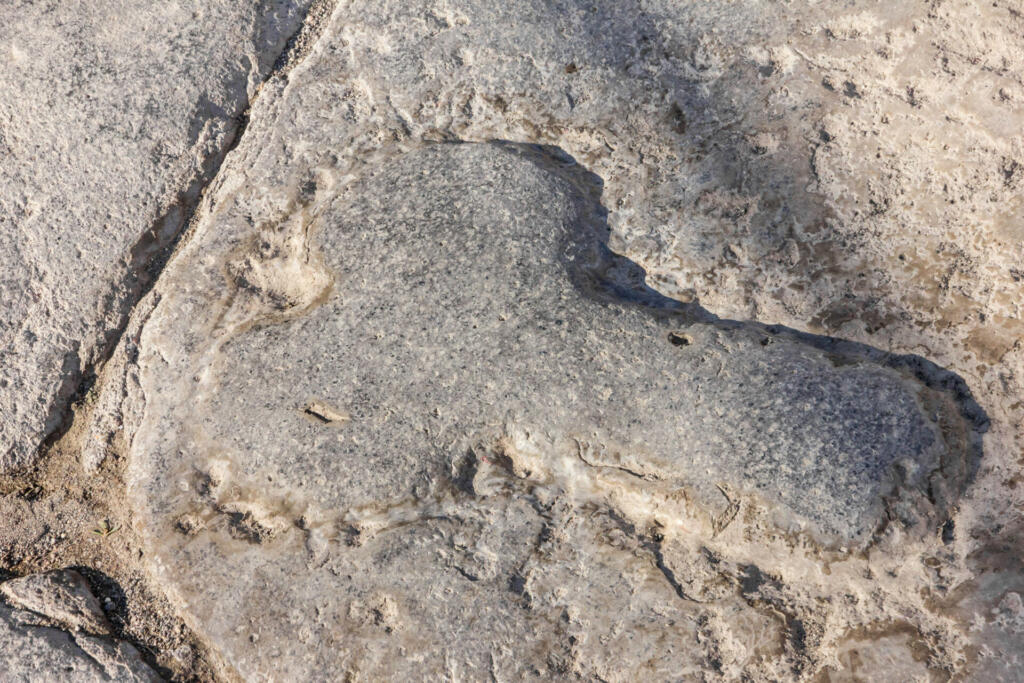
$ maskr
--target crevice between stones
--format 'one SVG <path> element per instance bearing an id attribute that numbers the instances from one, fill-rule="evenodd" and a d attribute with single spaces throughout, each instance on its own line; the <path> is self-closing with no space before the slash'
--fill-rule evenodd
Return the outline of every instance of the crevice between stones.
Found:
<path id="1" fill-rule="evenodd" d="M 104 333 L 91 357 L 83 362 L 77 350 L 73 355 L 72 368 L 66 358 L 62 386 L 46 420 L 48 431 L 27 464 L 29 469 L 38 455 L 47 451 L 69 431 L 74 417 L 73 406 L 83 400 L 96 383 L 101 369 L 110 359 L 123 338 L 136 307 L 153 288 L 172 257 L 188 240 L 207 191 L 216 181 L 227 157 L 239 144 L 247 130 L 253 106 L 258 99 L 264 85 L 275 79 L 287 79 L 287 74 L 305 58 L 319 39 L 338 0 L 313 0 L 298 27 L 286 41 L 271 70 L 258 86 L 240 114 L 235 117 L 233 129 L 228 131 L 222 149 L 204 159 L 201 171 L 186 182 L 166 211 L 145 230 L 128 251 L 125 259 L 128 269 L 124 279 L 113 286 L 108 294 L 108 310 L 116 311 L 117 325 Z"/>
<path id="2" fill-rule="evenodd" d="M 318 39 L 338 0 L 314 0 L 274 61 L 274 66 L 255 90 L 229 128 L 218 150 L 206 156 L 191 177 L 179 179 L 179 189 L 165 209 L 125 252 L 122 276 L 109 289 L 100 304 L 113 325 L 99 332 L 92 347 L 83 350 L 78 346 L 65 357 L 60 389 L 46 418 L 47 431 L 31 452 L 32 457 L 0 478 L 5 489 L 16 492 L 21 487 L 40 491 L 32 500 L 43 494 L 39 482 L 49 476 L 48 470 L 75 471 L 73 488 L 91 488 L 82 477 L 77 446 L 73 454 L 58 444 L 66 437 L 79 441 L 80 435 L 74 429 L 77 413 L 89 417 L 94 408 L 80 409 L 85 398 L 118 377 L 105 376 L 104 370 L 127 337 L 145 323 L 148 316 L 139 317 L 139 306 L 145 302 L 173 257 L 188 241 L 201 215 L 201 208 L 209 188 L 214 187 L 226 160 L 245 135 L 253 108 L 265 84 L 277 79 L 287 79 L 287 72 L 302 62 Z M 149 642 L 128 631 L 123 622 L 114 620 L 115 636 L 134 646 L 147 664 L 166 678 L 172 673 L 159 664 Z M 72 549 L 70 558 L 95 587 L 98 578 L 107 576 L 98 568 L 78 564 L 80 552 Z M 213 663 L 219 655 L 207 647 L 196 655 L 210 667 L 207 672 L 224 672 L 226 667 Z M 117 595 L 119 614 L 126 612 L 124 592 L 110 579 L 116 590 L 107 586 L 98 594 Z M 0 570 L 0 582 L 20 575 L 3 566 Z M 135 543 L 130 543 L 132 558 L 124 557 L 126 567 L 135 563 Z M 168 628 L 184 631 L 189 626 L 176 619 Z M 86 494 L 82 508 L 92 509 Z M 149 586 L 145 590 L 159 590 L 158 586 Z M 194 644 L 199 647 L 203 644 L 196 638 Z M 76 462 L 65 462 L 70 455 Z"/>

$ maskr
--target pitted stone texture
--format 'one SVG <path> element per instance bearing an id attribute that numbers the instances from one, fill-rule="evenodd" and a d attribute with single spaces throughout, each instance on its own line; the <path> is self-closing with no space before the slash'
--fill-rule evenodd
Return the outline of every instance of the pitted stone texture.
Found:
<path id="1" fill-rule="evenodd" d="M 444 144 L 381 151 L 356 179 L 321 172 L 275 223 L 244 222 L 237 198 L 227 196 L 167 273 L 161 300 L 143 332 L 140 378 L 147 411 L 134 437 L 129 486 L 157 574 L 181 599 L 192 620 L 243 677 L 261 679 L 338 668 L 374 676 L 433 676 L 496 667 L 499 677 L 625 671 L 650 664 L 660 631 L 700 627 L 699 602 L 737 596 L 739 568 L 694 589 L 673 575 L 678 562 L 659 549 L 666 538 L 712 535 L 716 522 L 701 511 L 719 497 L 719 483 L 767 502 L 781 523 L 833 541 L 863 541 L 882 521 L 882 499 L 898 482 L 908 491 L 906 517 L 928 511 L 923 491 L 943 484 L 940 466 L 966 456 L 946 441 L 934 419 L 964 421 L 958 412 L 924 411 L 930 390 L 910 375 L 854 355 L 825 352 L 786 334 L 773 337 L 760 327 L 721 322 L 644 288 L 639 268 L 608 251 L 599 180 L 553 150 L 504 144 Z M 600 662 L 601 617 L 578 612 L 592 589 L 601 591 L 601 614 L 620 614 L 619 627 L 651 634 L 652 642 L 622 643 L 618 662 Z M 617 566 L 631 578 L 594 587 L 587 575 Z M 699 652 L 672 648 L 677 670 L 702 666 Z M 570 528 L 579 531 L 578 554 L 549 563 L 565 549 Z M 672 597 L 686 597 L 669 617 L 657 613 Z M 502 663 L 495 653 L 529 651 Z"/>
<path id="2" fill-rule="evenodd" d="M 604 179 L 613 246 L 645 267 L 660 289 L 731 319 L 753 319 L 855 340 L 894 353 L 921 354 L 958 374 L 987 397 L 985 411 L 998 422 L 986 437 L 1001 454 L 1021 452 L 1022 372 L 1020 242 L 1017 215 L 1024 143 L 1020 89 L 1014 74 L 1024 52 L 1010 37 L 1020 18 L 1012 8 L 951 0 L 938 9 L 921 1 L 883 12 L 875 2 L 779 4 L 754 0 L 698 4 L 661 0 L 622 2 L 443 0 L 420 3 L 355 0 L 339 4 L 313 55 L 266 99 L 275 105 L 253 119 L 233 176 L 247 221 L 276 222 L 286 204 L 324 168 L 356 174 L 381 145 L 432 140 L 509 140 L 557 145 Z M 970 83 L 985 82 L 989 97 L 973 97 Z M 988 36 L 1001 36 L 999 51 L 990 51 Z"/>
<path id="3" fill-rule="evenodd" d="M 146 262 L 181 229 L 188 209 L 235 132 L 238 118 L 301 20 L 307 0 L 230 0 L 198 3 L 100 0 L 78 3 L 26 2 L 17 0 L 0 8 L 0 301 L 0 470 L 26 464 L 45 437 L 60 425 L 67 399 L 125 321 L 128 308 L 144 283 Z"/>

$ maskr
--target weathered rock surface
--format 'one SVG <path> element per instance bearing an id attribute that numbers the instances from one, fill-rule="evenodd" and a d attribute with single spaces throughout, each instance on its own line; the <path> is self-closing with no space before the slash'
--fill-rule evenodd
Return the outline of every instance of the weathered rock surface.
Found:
<path id="1" fill-rule="evenodd" d="M 104 632 L 107 626 L 96 601 L 82 578 L 75 572 L 52 573 L 32 575 L 0 584 L 2 594 L 16 606 L 30 611 L 0 605 L 0 678 L 5 681 L 160 681 L 160 677 L 144 662 L 136 649 L 129 644 L 112 638 L 90 635 L 85 631 Z M 75 635 L 49 626 L 56 622 L 73 630 Z"/>
<path id="2" fill-rule="evenodd" d="M 66 630 L 105 635 L 110 633 L 110 627 L 97 600 L 83 577 L 75 570 L 57 570 L 40 574 L 33 574 L 20 578 L 7 581 L 0 585 L 0 594 L 16 607 L 43 615 Z"/>
<path id="3" fill-rule="evenodd" d="M 643 288 L 640 270 L 607 250 L 598 179 L 549 151 L 504 144 L 440 144 L 382 155 L 357 180 L 341 186 L 323 169 L 308 204 L 295 203 L 281 222 L 246 231 L 213 230 L 198 236 L 165 277 L 206 284 L 167 291 L 144 330 L 141 381 L 147 412 L 135 439 L 130 488 L 163 579 L 183 596 L 194 619 L 246 678 L 270 678 L 276 670 L 304 677 L 323 669 L 348 666 L 372 676 L 442 675 L 446 671 L 494 668 L 498 677 L 523 675 L 533 666 L 595 675 L 600 669 L 570 646 L 602 637 L 589 620 L 546 623 L 549 610 L 575 610 L 591 587 L 591 577 L 554 577 L 566 568 L 530 568 L 538 554 L 563 553 L 565 527 L 580 513 L 606 517 L 573 545 L 583 567 L 630 561 L 647 544 L 646 573 L 664 572 L 661 588 L 639 596 L 628 584 L 602 593 L 629 613 L 648 615 L 666 601 L 713 592 L 717 574 L 681 586 L 661 545 L 715 533 L 716 484 L 763 498 L 783 527 L 846 543 L 862 541 L 882 524 L 883 496 L 907 488 L 895 505 L 908 525 L 929 514 L 926 493 L 937 490 L 941 507 L 963 487 L 971 443 L 948 438 L 937 422 L 957 424 L 949 433 L 972 431 L 958 403 L 894 364 L 886 368 L 839 346 L 829 351 L 759 327 L 696 321 L 706 316 Z M 542 610 L 528 606 L 536 590 L 550 580 L 564 591 Z M 492 653 L 518 646 L 548 653 L 497 665 Z M 654 653 L 628 648 L 620 671 L 651 663 Z M 584 538 L 618 529 L 624 550 Z M 697 629 L 695 614 L 684 611 L 662 623 Z"/>
<path id="4" fill-rule="evenodd" d="M 118 334 L 140 290 L 147 282 L 149 261 L 179 233 L 198 194 L 237 130 L 237 119 L 302 19 L 307 0 L 228 1 L 200 3 L 96 0 L 86 3 L 7 2 L 0 11 L 0 239 L 0 471 L 27 463 L 44 438 L 61 424 L 69 397 Z"/>
<path id="5" fill-rule="evenodd" d="M 99 380 L 103 393 L 56 449 L 111 485 L 129 454 L 125 519 L 145 545 L 136 558 L 210 649 L 210 665 L 247 679 L 301 678 L 702 680 L 1021 679 L 1024 507 L 1019 458 L 1024 446 L 1021 197 L 1024 162 L 1024 14 L 1009 2 L 707 3 L 451 0 L 317 2 L 324 30 L 304 61 L 289 64 L 261 88 L 244 137 L 210 186 L 190 237 L 124 328 L 125 316 L 151 275 L 144 266 L 177 232 L 232 136 L 234 124 L 307 4 L 280 1 L 230 7 L 97 3 L 69 9 L 17 4 L 0 12 L 0 51 L 11 59 L 0 85 L 18 95 L 0 104 L 0 154 L 28 162 L 1 166 L 0 259 L 6 308 L 0 317 L 0 465 L 21 464 L 59 421 L 68 395 L 119 333 L 122 346 Z M 5 479 L 60 565 L 60 542 L 46 535 L 63 510 Z M 48 31 L 69 34 L 73 58 L 40 57 Z M 76 646 L 107 662 L 110 641 L 77 633 Z M 19 628 L 72 621 L 18 611 Z M 126 75 L 140 94 L 120 109 Z M 64 474 L 39 482 L 59 491 Z"/>

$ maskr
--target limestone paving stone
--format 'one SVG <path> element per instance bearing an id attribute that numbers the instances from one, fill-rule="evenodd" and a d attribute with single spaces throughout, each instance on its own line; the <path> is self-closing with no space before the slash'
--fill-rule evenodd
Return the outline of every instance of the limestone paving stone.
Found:
<path id="1" fill-rule="evenodd" d="M 69 401 L 121 337 L 84 436 L 71 433 L 83 470 L 94 473 L 110 451 L 128 448 L 128 516 L 145 543 L 141 560 L 229 678 L 276 679 L 809 679 L 837 666 L 910 679 L 1018 670 L 1020 577 L 986 556 L 982 539 L 1014 538 L 1020 504 L 1004 476 L 1020 449 L 1019 208 L 1021 138 L 1019 13 L 1002 3 L 767 3 L 757 0 L 724 3 L 447 0 L 317 2 L 314 23 L 331 16 L 305 59 L 277 68 L 309 1 L 143 3 L 106 0 L 87 3 L 9 2 L 0 13 L 0 473 L 22 468 L 66 420 Z M 0 646 L 1 678 L 147 679 L 152 673 L 129 644 L 116 642 L 81 576 L 53 571 L 0 585 Z M 135 305 L 205 189 L 194 232 L 140 306 Z M 874 347 L 748 321 L 747 317 L 852 338 Z M 255 104 L 243 139 L 217 173 L 249 103 Z M 989 455 L 978 486 L 983 434 Z"/>
<path id="2" fill-rule="evenodd" d="M 222 223 L 197 237 L 165 273 L 167 288 L 143 331 L 139 371 L 146 412 L 135 433 L 128 487 L 158 578 L 178 596 L 191 621 L 244 678 L 267 679 L 284 672 L 302 677 L 338 668 L 373 676 L 426 677 L 491 667 L 502 676 L 600 670 L 592 648 L 602 628 L 580 614 L 593 587 L 588 572 L 623 563 L 632 579 L 598 589 L 628 627 L 644 633 L 671 596 L 716 600 L 715 578 L 676 578 L 686 559 L 668 551 L 671 540 L 716 533 L 720 520 L 707 513 L 728 489 L 765 501 L 774 523 L 828 543 L 855 544 L 869 538 L 886 516 L 885 498 L 899 493 L 899 524 L 910 527 L 954 499 L 966 480 L 971 451 L 940 428 L 943 420 L 975 429 L 962 405 L 909 370 L 842 347 L 817 347 L 798 336 L 718 319 L 645 288 L 641 269 L 609 251 L 600 181 L 558 150 L 504 143 L 438 144 L 385 149 L 346 183 L 323 169 L 276 223 Z M 660 665 L 640 640 L 621 649 L 612 672 L 643 666 L 700 667 L 699 653 L 683 646 Z M 557 588 L 546 588 L 565 565 L 548 562 L 580 525 L 581 549 Z M 677 606 L 661 627 L 698 629 L 700 618 L 690 609 Z M 496 663 L 495 651 L 533 652 Z"/>
<path id="3" fill-rule="evenodd" d="M 644 286 L 642 271 L 607 247 L 662 239 L 661 253 L 724 254 L 723 272 L 745 268 L 752 253 L 733 232 L 754 231 L 734 190 L 762 194 L 766 217 L 813 221 L 817 209 L 793 144 L 750 162 L 734 125 L 760 122 L 768 86 L 740 56 L 796 35 L 790 15 L 756 1 L 686 8 L 675 3 L 394 2 L 368 0 L 340 4 L 305 62 L 264 88 L 243 139 L 212 187 L 196 230 L 138 316 L 137 386 L 128 387 L 129 499 L 147 547 L 148 567 L 201 637 L 243 678 L 487 678 L 744 676 L 773 680 L 822 669 L 843 634 L 834 624 L 910 623 L 929 635 L 932 661 L 956 661 L 957 629 L 927 605 L 927 581 L 899 573 L 913 552 L 929 552 L 978 464 L 986 419 L 957 375 L 914 357 L 712 315 L 696 304 L 671 301 Z M 804 125 L 807 106 L 797 101 L 772 110 Z M 795 54 L 772 48 L 771 73 L 786 73 Z M 829 8 L 804 7 L 800 21 L 826 20 Z"/>
<path id="4" fill-rule="evenodd" d="M 147 277 L 148 260 L 179 233 L 191 205 L 237 129 L 238 119 L 300 22 L 308 2 L 301 0 L 162 2 L 107 0 L 63 3 L 16 0 L 0 7 L 0 388 L 0 470 L 26 465 L 45 437 L 61 424 L 69 397 L 114 340 Z"/>

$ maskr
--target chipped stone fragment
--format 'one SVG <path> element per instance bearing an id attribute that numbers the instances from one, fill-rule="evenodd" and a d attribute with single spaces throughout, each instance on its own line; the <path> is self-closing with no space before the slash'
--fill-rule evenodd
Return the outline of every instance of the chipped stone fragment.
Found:
<path id="1" fill-rule="evenodd" d="M 110 633 L 110 626 L 98 601 L 92 592 L 86 580 L 76 570 L 62 569 L 9 580 L 0 585 L 0 594 L 14 606 L 43 615 L 62 628 L 76 632 L 80 631 L 97 635 L 106 635 Z"/>
<path id="2" fill-rule="evenodd" d="M 74 634 L 48 627 L 31 625 L 18 618 L 18 612 L 0 604 L 0 679 L 7 681 L 64 681 L 101 682 L 116 681 L 153 683 L 162 680 L 142 659 L 138 651 L 130 644 L 105 637 L 92 636 L 81 632 Z"/>

